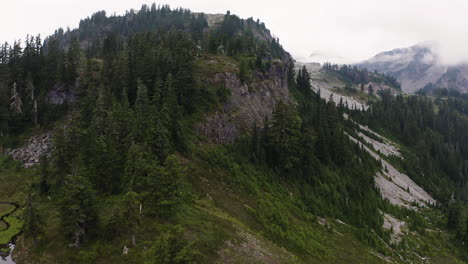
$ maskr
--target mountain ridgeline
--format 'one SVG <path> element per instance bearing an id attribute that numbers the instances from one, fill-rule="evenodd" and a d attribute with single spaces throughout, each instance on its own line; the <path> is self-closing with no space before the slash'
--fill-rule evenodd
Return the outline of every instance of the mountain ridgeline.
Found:
<path id="1" fill-rule="evenodd" d="M 421 92 L 427 94 L 438 93 L 450 90 L 464 93 L 468 92 L 468 70 L 466 64 L 462 63 L 451 65 L 444 63 L 440 57 L 434 49 L 434 45 L 427 43 L 423 43 L 406 48 L 383 52 L 378 54 L 372 58 L 357 65 L 366 68 L 372 71 L 376 70 L 396 78 L 402 85 L 403 92 L 412 93 Z"/>
<path id="2" fill-rule="evenodd" d="M 17 263 L 381 263 L 387 261 L 406 263 L 458 263 L 466 257 L 467 217 L 465 180 L 467 176 L 464 98 L 435 100 L 417 96 L 406 98 L 383 89 L 377 102 L 366 109 L 351 109 L 344 104 L 323 99 L 311 84 L 312 76 L 306 67 L 295 70 L 292 58 L 259 20 L 240 18 L 228 12 L 224 15 L 211 15 L 154 5 L 119 16 L 99 12 L 80 22 L 79 28 L 65 31 L 61 29 L 43 41 L 38 37 L 27 37 L 24 43 L 3 44 L 0 53 L 0 122 L 1 139 L 0 178 L 7 188 L 0 190 L 0 201 L 20 204 L 13 213 L 0 209 L 0 213 L 14 220 L 0 234 L 0 239 L 18 244 L 12 254 Z M 376 182 L 376 175 L 388 173 L 390 163 L 408 175 L 438 200 L 434 204 L 421 200 L 401 206 L 388 200 Z M 324 70 L 339 74 L 353 87 L 362 86 L 370 93 L 373 84 L 400 89 L 394 77 L 346 66 L 340 68 L 326 64 Z M 384 139 L 356 122 L 366 125 L 400 144 L 403 157 L 374 155 L 370 142 L 385 144 Z M 33 158 L 29 169 L 7 156 L 23 145 L 29 146 L 20 149 L 41 156 L 37 163 Z M 39 137 L 49 147 L 39 150 L 27 142 L 28 137 Z M 409 194 L 414 191 L 409 186 L 403 191 Z"/>

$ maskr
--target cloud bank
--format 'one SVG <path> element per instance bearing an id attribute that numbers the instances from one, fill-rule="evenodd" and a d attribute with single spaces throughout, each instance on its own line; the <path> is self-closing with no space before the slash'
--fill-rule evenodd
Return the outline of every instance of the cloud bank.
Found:
<path id="1" fill-rule="evenodd" d="M 249 17 L 260 18 L 282 42 L 285 48 L 300 60 L 336 61 L 342 63 L 352 63 L 367 59 L 380 52 L 400 47 L 406 47 L 429 40 L 437 44 L 437 52 L 442 62 L 448 64 L 468 62 L 468 50 L 465 45 L 468 41 L 468 0 L 448 0 L 444 1 L 432 0 L 296 0 L 282 1 L 260 0 L 255 1 L 247 0 L 230 1 L 226 0 L 166 0 L 156 2 L 160 4 L 168 4 L 174 7 L 182 6 L 197 11 L 212 13 L 224 13 L 228 10 L 245 18 Z M 154 1 L 140 0 L 41 0 L 24 0 L 2 2 L 3 13 L 0 17 L 0 41 L 11 41 L 23 37 L 29 33 L 47 35 L 52 33 L 58 27 L 77 27 L 80 19 L 100 10 L 105 10 L 110 14 L 114 12 L 121 14 L 127 9 L 140 7 L 142 3 L 150 4 Z"/>

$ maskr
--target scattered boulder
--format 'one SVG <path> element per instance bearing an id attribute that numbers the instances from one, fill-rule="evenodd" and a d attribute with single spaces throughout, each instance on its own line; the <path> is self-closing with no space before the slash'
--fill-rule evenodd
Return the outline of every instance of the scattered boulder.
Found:
<path id="1" fill-rule="evenodd" d="M 43 155 L 50 155 L 52 148 L 52 134 L 53 133 L 49 132 L 44 134 L 34 136 L 30 138 L 26 144 L 22 146 L 7 153 L 9 155 L 15 160 L 19 161 L 23 163 L 24 167 L 28 168 L 33 166 L 39 163 L 40 157 Z"/>

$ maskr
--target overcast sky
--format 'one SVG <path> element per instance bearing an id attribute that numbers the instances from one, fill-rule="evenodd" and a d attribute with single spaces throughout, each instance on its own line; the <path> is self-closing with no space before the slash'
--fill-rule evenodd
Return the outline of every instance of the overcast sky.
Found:
<path id="1" fill-rule="evenodd" d="M 267 26 L 281 41 L 283 45 L 299 61 L 335 61 L 341 63 L 357 62 L 371 57 L 379 52 L 412 45 L 420 42 L 435 41 L 439 43 L 439 52 L 445 62 L 453 63 L 468 59 L 468 0 L 290 0 L 286 1 L 266 0 L 163 0 L 156 4 L 168 4 L 172 7 L 185 7 L 197 12 L 214 13 L 224 13 L 228 10 L 244 18 L 253 17 L 265 22 Z M 149 5 L 155 1 L 139 0 L 16 0 L 12 1 L 2 1 L 2 11 L 0 17 L 0 41 L 11 41 L 15 39 L 24 39 L 25 35 L 39 33 L 43 36 L 50 35 L 56 28 L 77 27 L 80 19 L 88 16 L 96 11 L 103 10 L 112 13 L 122 14 L 129 8 L 139 9 L 144 2 Z"/>

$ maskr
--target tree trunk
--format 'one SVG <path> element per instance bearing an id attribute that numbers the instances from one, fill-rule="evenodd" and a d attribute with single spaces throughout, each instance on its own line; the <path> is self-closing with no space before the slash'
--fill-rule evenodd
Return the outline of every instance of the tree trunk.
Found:
<path id="1" fill-rule="evenodd" d="M 132 232 L 132 246 L 135 247 L 136 247 L 136 243 L 135 234 L 136 233 Z"/>
<path id="2" fill-rule="evenodd" d="M 34 123 L 36 127 L 38 124 L 38 111 L 37 100 L 34 100 Z"/>
<path id="3" fill-rule="evenodd" d="M 75 248 L 79 248 L 80 244 L 80 235 L 81 234 L 77 233 L 75 235 L 75 240 L 74 244 L 73 244 Z"/>

